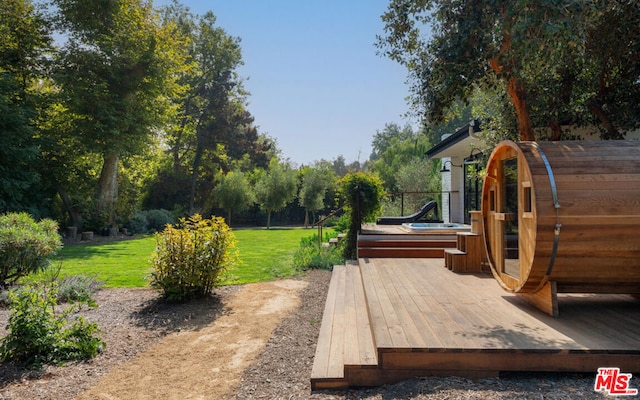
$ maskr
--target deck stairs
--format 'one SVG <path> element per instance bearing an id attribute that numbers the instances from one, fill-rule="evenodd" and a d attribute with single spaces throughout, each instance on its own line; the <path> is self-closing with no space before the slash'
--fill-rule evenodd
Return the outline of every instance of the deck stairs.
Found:
<path id="1" fill-rule="evenodd" d="M 311 375 L 312 389 L 342 389 L 348 387 L 348 380 L 345 373 L 350 368 L 378 368 L 377 352 L 368 313 L 362 310 L 368 310 L 360 268 L 356 261 L 342 266 L 334 266 L 330 283 Z"/>
<path id="2" fill-rule="evenodd" d="M 444 255 L 445 267 L 453 272 L 460 273 L 473 273 L 487 271 L 489 270 L 488 265 L 485 261 L 485 257 L 484 244 L 482 235 L 470 232 L 458 232 L 456 236 L 456 244 L 455 248 L 449 248 L 444 250 Z"/>
<path id="3" fill-rule="evenodd" d="M 382 234 L 360 234 L 358 237 L 358 258 L 364 258 L 368 257 L 373 258 L 444 258 L 445 249 L 455 249 L 457 244 L 456 235 L 412 235 L 408 234 L 396 235 L 390 234 L 386 235 Z"/>

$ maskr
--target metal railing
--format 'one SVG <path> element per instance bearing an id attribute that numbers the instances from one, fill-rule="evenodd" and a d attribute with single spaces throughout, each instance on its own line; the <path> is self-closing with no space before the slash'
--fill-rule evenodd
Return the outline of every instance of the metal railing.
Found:
<path id="1" fill-rule="evenodd" d="M 322 233 L 324 222 L 329 219 L 333 217 L 339 215 L 337 214 L 343 212 L 343 206 L 338 209 L 333 211 L 328 215 L 324 217 L 320 218 L 321 219 L 313 224 L 312 223 L 312 227 L 317 226 L 318 228 L 318 245 L 321 246 L 322 244 Z"/>

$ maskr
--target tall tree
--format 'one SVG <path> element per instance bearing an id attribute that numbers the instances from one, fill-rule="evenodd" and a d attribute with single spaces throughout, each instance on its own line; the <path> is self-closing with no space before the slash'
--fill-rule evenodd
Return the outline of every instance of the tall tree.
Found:
<path id="1" fill-rule="evenodd" d="M 637 60 L 639 36 L 637 27 L 640 11 L 634 1 L 616 0 L 609 2 L 585 2 L 569 0 L 536 2 L 525 0 L 498 2 L 486 0 L 392 0 L 387 12 L 383 16 L 386 34 L 377 41 L 384 54 L 408 67 L 413 83 L 414 103 L 430 123 L 440 122 L 448 107 L 459 99 L 468 101 L 478 87 L 488 91 L 500 84 L 509 97 L 517 120 L 520 140 L 536 140 L 536 127 L 551 130 L 555 139 L 561 133 L 559 126 L 573 118 L 581 100 L 592 99 L 587 106 L 594 115 L 605 113 L 597 120 L 603 127 L 612 115 L 608 107 L 597 107 L 599 96 L 590 93 L 603 93 L 593 85 L 597 82 L 606 87 L 604 94 L 616 92 L 618 96 L 614 102 L 611 96 L 607 105 L 613 107 L 620 101 L 630 106 L 636 98 L 639 74 L 635 63 L 623 62 L 623 58 Z M 606 47 L 615 57 L 589 50 L 605 44 L 602 33 L 605 26 L 613 26 L 619 39 Z M 581 77 L 599 77 L 584 85 L 578 85 Z M 581 61 L 601 60 L 600 67 Z"/>
<path id="2" fill-rule="evenodd" d="M 253 118 L 245 108 L 245 94 L 236 70 L 242 63 L 240 40 L 227 34 L 225 30 L 216 25 L 216 16 L 210 11 L 201 16 L 192 14 L 189 9 L 174 2 L 164 10 L 164 23 L 173 26 L 184 42 L 183 51 L 189 67 L 183 70 L 180 77 L 180 82 L 183 89 L 174 100 L 178 108 L 179 116 L 176 123 L 168 130 L 168 141 L 173 161 L 174 173 L 179 174 L 186 169 L 190 169 L 189 213 L 195 213 L 198 181 L 211 181 L 203 170 L 210 162 L 217 165 L 211 169 L 216 170 L 229 156 L 241 158 L 246 154 L 260 154 L 264 150 L 259 145 L 257 129 L 252 126 Z M 229 165 L 224 165 L 226 171 L 230 170 Z"/>
<path id="3" fill-rule="evenodd" d="M 39 213 L 43 206 L 38 199 L 43 199 L 43 194 L 39 187 L 40 179 L 37 166 L 40 152 L 37 137 L 37 126 L 38 117 L 46 107 L 45 99 L 38 82 L 46 77 L 46 58 L 52 50 L 52 42 L 48 22 L 42 13 L 35 9 L 30 0 L 5 0 L 0 5 L 0 144 L 0 212 L 26 210 L 35 214 Z"/>
<path id="4" fill-rule="evenodd" d="M 375 160 L 390 147 L 395 143 L 408 139 L 413 138 L 414 134 L 412 127 L 409 124 L 402 128 L 396 123 L 386 123 L 383 130 L 377 130 L 372 141 L 372 153 L 370 157 L 371 160 Z"/>
<path id="5" fill-rule="evenodd" d="M 177 47 L 173 37 L 159 27 L 150 3 L 139 0 L 53 0 L 59 11 L 59 22 L 69 37 L 60 52 L 56 81 L 61 86 L 64 103 L 73 122 L 73 132 L 88 150 L 101 155 L 103 161 L 98 180 L 96 194 L 96 213 L 106 216 L 106 223 L 115 224 L 115 205 L 118 192 L 118 167 L 121 156 L 140 153 L 153 135 L 153 128 L 158 128 L 162 121 L 162 115 L 167 109 L 167 90 L 172 88 L 176 68 L 181 65 L 180 54 L 174 51 Z"/>
<path id="6" fill-rule="evenodd" d="M 272 212 L 281 210 L 290 202 L 294 200 L 296 193 L 296 178 L 295 173 L 287 163 L 282 163 L 276 158 L 271 160 L 268 170 L 263 171 L 256 184 L 255 192 L 258 203 L 267 211 L 267 229 L 270 229 L 271 215 Z"/>
<path id="7" fill-rule="evenodd" d="M 374 138 L 374 154 L 377 150 L 379 152 L 372 155 L 372 159 L 368 167 L 368 170 L 377 174 L 381 180 L 382 179 L 385 190 L 391 192 L 395 192 L 399 190 L 397 182 L 397 174 L 400 169 L 414 159 L 419 159 L 424 158 L 424 153 L 427 149 L 429 145 L 429 137 L 418 132 L 414 132 L 411 126 L 405 126 L 401 132 L 398 125 L 392 123 L 385 125 L 385 129 L 378 132 Z M 384 146 L 379 144 L 384 142 Z M 380 140 L 384 137 L 384 141 Z"/>

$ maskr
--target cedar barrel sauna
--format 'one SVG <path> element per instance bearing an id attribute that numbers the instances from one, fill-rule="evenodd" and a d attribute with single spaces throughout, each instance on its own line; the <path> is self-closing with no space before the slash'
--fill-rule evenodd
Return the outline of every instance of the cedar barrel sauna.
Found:
<path id="1" fill-rule="evenodd" d="M 482 194 L 482 214 L 487 255 L 493 275 L 505 290 L 521 295 L 541 309 L 554 316 L 558 316 L 557 293 L 640 293 L 640 141 L 576 141 L 554 142 L 519 142 L 505 141 L 496 146 L 489 159 Z"/>

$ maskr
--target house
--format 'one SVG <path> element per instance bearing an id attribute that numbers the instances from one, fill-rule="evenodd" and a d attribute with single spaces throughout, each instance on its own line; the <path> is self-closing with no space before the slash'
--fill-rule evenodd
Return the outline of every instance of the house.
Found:
<path id="1" fill-rule="evenodd" d="M 469 211 L 480 210 L 482 191 L 482 179 L 476 172 L 484 168 L 483 161 L 483 154 L 488 157 L 493 149 L 489 148 L 478 135 L 481 130 L 481 124 L 479 120 L 472 120 L 452 134 L 442 135 L 442 141 L 427 151 L 424 155 L 430 159 L 442 159 L 442 184 L 441 188 L 442 194 L 441 208 L 443 223 L 461 223 L 470 224 L 470 216 Z M 595 134 L 590 130 L 582 128 L 572 130 L 573 135 L 580 140 L 600 140 L 599 136 Z M 625 138 L 629 140 L 640 140 L 640 130 L 635 130 L 626 133 Z"/>
<path id="2" fill-rule="evenodd" d="M 426 157 L 432 159 L 442 159 L 442 197 L 441 208 L 443 223 L 463 223 L 470 224 L 469 211 L 479 210 L 482 186 L 482 180 L 475 172 L 482 168 L 479 164 L 481 155 L 486 146 L 477 134 L 481 131 L 480 122 L 477 120 L 473 120 L 452 134 L 443 135 L 442 141 L 433 147 L 425 153 Z"/>

